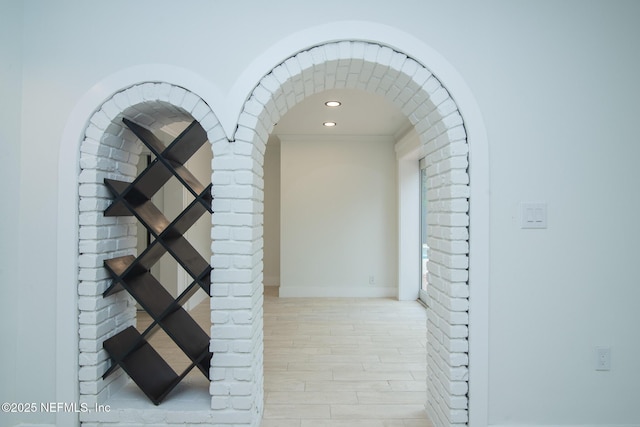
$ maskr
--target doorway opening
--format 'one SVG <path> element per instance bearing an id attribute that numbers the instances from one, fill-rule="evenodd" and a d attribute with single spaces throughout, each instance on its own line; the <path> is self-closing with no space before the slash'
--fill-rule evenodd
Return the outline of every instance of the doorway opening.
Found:
<path id="1" fill-rule="evenodd" d="M 398 301 L 398 184 L 395 146 L 411 129 L 410 123 L 400 111 L 381 96 L 358 90 L 335 89 L 308 96 L 285 114 L 274 128 L 266 147 L 264 165 L 264 345 L 265 423 L 285 415 L 284 397 L 296 405 L 296 411 L 287 416 L 306 422 L 306 417 L 323 416 L 338 419 L 357 415 L 361 421 L 429 423 L 423 406 L 426 401 L 426 315 L 424 307 L 414 301 Z M 325 121 L 336 123 L 329 130 L 322 125 Z M 333 99 L 340 107 L 327 107 Z M 301 409 L 312 403 L 304 415 Z M 295 397 L 289 392 L 292 387 L 296 388 Z"/>
<path id="2" fill-rule="evenodd" d="M 400 111 L 379 95 L 357 90 L 335 89 L 308 96 L 280 119 L 269 139 L 265 154 L 264 265 L 265 285 L 279 285 L 279 295 L 285 297 L 397 297 L 397 172 L 394 146 L 400 136 L 407 132 L 410 124 Z M 326 107 L 330 99 L 340 103 L 340 107 Z M 322 124 L 328 121 L 337 124 L 329 129 Z"/>
<path id="3" fill-rule="evenodd" d="M 431 244 L 429 256 L 431 295 L 427 366 L 429 374 L 427 407 L 431 419 L 438 425 L 464 425 L 468 420 L 468 383 L 469 231 L 468 200 L 469 196 L 468 149 L 464 124 L 456 104 L 436 76 L 412 58 L 388 47 L 366 42 L 345 41 L 325 44 L 299 53 L 277 66 L 261 80 L 250 96 L 240 117 L 233 153 L 215 153 L 214 163 L 239 166 L 241 170 L 230 172 L 236 184 L 241 181 L 247 184 L 246 196 L 232 200 L 235 206 L 248 208 L 252 214 L 250 222 L 252 238 L 243 250 L 244 255 L 250 257 L 258 256 L 242 273 L 250 291 L 245 300 L 255 321 L 247 337 L 258 353 L 262 352 L 262 276 L 264 183 L 263 174 L 265 147 L 274 127 L 288 111 L 305 98 L 329 89 L 356 89 L 380 95 L 399 108 L 415 129 L 415 138 L 404 138 L 395 148 L 398 161 L 412 157 L 413 179 L 417 186 L 418 159 L 425 157 L 430 182 L 429 215 L 435 219 L 429 233 Z M 413 240 L 410 250 L 415 260 L 407 271 L 402 267 L 404 248 L 402 222 L 399 217 L 400 239 L 398 274 L 398 294 L 403 295 L 405 285 L 416 295 L 419 275 L 418 238 Z M 262 379 L 262 360 L 259 356 L 248 363 L 246 370 L 259 383 Z M 213 215 L 214 226 L 230 226 L 231 217 L 224 217 Z M 261 383 L 254 401 L 257 414 L 261 412 Z M 230 249 L 227 241 L 214 242 L 214 248 Z M 417 236 L 417 218 L 420 214 L 415 210 L 416 221 L 412 224 L 413 234 Z M 234 378 L 227 376 L 224 381 L 237 382 Z M 228 190 L 228 186 L 220 184 L 220 191 Z M 229 281 L 221 280 L 220 285 L 228 285 Z M 417 192 L 412 195 L 417 204 Z M 219 364 L 221 370 L 229 365 Z M 214 192 L 216 170 L 214 165 Z"/>
<path id="4" fill-rule="evenodd" d="M 429 257 L 428 252 L 428 202 L 427 163 L 425 157 L 419 160 L 420 174 L 419 178 L 420 182 L 420 218 L 419 222 L 420 238 L 420 245 L 419 249 L 420 259 L 419 299 L 427 305 L 428 299 L 428 261 Z"/>

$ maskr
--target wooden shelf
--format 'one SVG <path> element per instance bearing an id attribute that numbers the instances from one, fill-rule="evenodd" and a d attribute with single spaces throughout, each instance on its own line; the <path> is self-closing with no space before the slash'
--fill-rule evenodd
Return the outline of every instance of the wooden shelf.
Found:
<path id="1" fill-rule="evenodd" d="M 168 251 L 193 279 L 197 281 L 208 295 L 210 288 L 210 274 L 211 268 L 209 264 L 188 241 L 183 235 L 207 210 L 203 204 L 204 193 L 210 194 L 210 184 L 198 198 L 193 200 L 173 222 L 169 223 L 161 212 L 150 201 L 140 204 L 146 207 L 142 210 L 124 200 L 123 205 L 128 211 L 130 216 L 132 212 L 147 227 L 156 238 L 137 259 L 131 259 L 127 262 L 131 265 L 136 264 L 145 270 L 150 270 L 153 265 Z M 110 180 L 104 180 L 109 188 L 113 193 L 121 186 L 122 182 Z M 103 295 L 107 296 L 121 288 L 117 280 Z M 113 269 L 108 260 L 104 264 L 109 268 Z"/>
<path id="2" fill-rule="evenodd" d="M 156 406 L 178 382 L 180 377 L 153 348 L 150 344 L 145 341 L 134 327 L 129 327 L 118 334 L 104 342 L 103 346 L 112 358 L 118 361 L 118 363 L 138 386 L 150 399 Z"/>
<path id="3" fill-rule="evenodd" d="M 120 366 L 155 404 L 159 404 L 190 370 L 196 367 L 208 378 L 212 354 L 209 350 L 210 337 L 193 319 L 182 306 L 200 287 L 209 294 L 211 266 L 183 235 L 204 214 L 211 211 L 211 184 L 203 186 L 183 165 L 207 140 L 206 133 L 196 120 L 165 148 L 162 139 L 168 139 L 166 135 L 160 137 L 130 120 L 123 119 L 124 123 L 151 151 L 157 158 L 131 183 L 105 178 L 105 184 L 114 197 L 112 204 L 104 211 L 105 216 L 135 216 L 146 229 L 153 235 L 154 239 L 138 257 L 131 255 L 105 260 L 104 264 L 113 279 L 111 286 L 103 293 L 105 297 L 121 290 L 126 290 L 153 319 L 152 324 L 142 333 L 131 326 L 105 341 L 103 345 L 113 362 L 105 377 Z M 173 221 L 169 221 L 150 199 L 174 176 L 195 198 Z M 194 281 L 175 299 L 149 271 L 166 253 L 170 254 Z M 145 339 L 158 327 L 162 328 L 192 362 L 179 376 L 162 358 Z"/>

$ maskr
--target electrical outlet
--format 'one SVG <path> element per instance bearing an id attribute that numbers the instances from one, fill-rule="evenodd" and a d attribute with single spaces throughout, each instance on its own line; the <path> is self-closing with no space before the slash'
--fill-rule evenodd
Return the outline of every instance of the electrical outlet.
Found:
<path id="1" fill-rule="evenodd" d="M 595 369 L 599 371 L 609 371 L 611 368 L 611 351 L 610 347 L 596 347 L 595 352 L 596 358 L 595 365 Z"/>
<path id="2" fill-rule="evenodd" d="M 372 275 L 370 275 L 369 278 L 369 285 L 371 286 L 375 285 L 375 277 Z"/>

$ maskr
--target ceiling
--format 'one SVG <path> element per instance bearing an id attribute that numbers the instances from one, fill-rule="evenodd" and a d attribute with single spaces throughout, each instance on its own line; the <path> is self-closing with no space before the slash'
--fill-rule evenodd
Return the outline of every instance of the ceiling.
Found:
<path id="1" fill-rule="evenodd" d="M 333 89 L 309 96 L 289 110 L 275 126 L 272 134 L 277 136 L 282 135 L 377 135 L 392 136 L 396 140 L 409 130 L 411 126 L 409 121 L 400 110 L 380 95 L 371 94 L 361 90 L 343 89 Z M 336 100 L 342 103 L 339 107 L 327 107 L 324 103 L 330 100 Z M 322 125 L 327 121 L 337 122 L 335 127 L 326 127 Z"/>
<path id="2" fill-rule="evenodd" d="M 325 136 L 336 135 L 389 136 L 393 141 L 397 141 L 411 129 L 411 124 L 403 113 L 383 96 L 369 93 L 362 90 L 346 89 L 332 89 L 309 96 L 289 110 L 274 127 L 269 139 L 269 145 L 279 145 L 278 136 L 289 135 L 321 135 Z M 153 108 L 142 105 L 125 112 L 124 116 L 150 128 L 160 129 L 175 138 L 184 130 L 191 120 L 189 116 L 183 116 L 169 109 L 160 111 L 157 106 Z M 324 102 L 334 100 L 342 102 L 339 107 L 327 107 Z M 324 127 L 323 122 L 332 121 L 336 123 L 336 127 Z"/>

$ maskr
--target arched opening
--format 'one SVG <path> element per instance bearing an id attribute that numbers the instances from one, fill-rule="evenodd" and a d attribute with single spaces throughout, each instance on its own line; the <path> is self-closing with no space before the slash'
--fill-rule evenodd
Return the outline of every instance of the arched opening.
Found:
<path id="1" fill-rule="evenodd" d="M 184 70 L 158 66 L 123 71 L 107 79 L 80 100 L 65 128 L 59 166 L 60 182 L 58 217 L 59 234 L 75 237 L 58 241 L 58 323 L 67 326 L 58 338 L 56 354 L 59 361 L 57 395 L 60 401 L 93 402 L 97 397 L 79 399 L 78 346 L 78 224 L 78 174 L 68 163 L 79 164 L 79 145 L 86 138 L 102 134 L 102 129 L 127 106 L 158 99 L 183 109 L 203 125 L 213 146 L 214 213 L 212 234 L 215 270 L 212 276 L 211 319 L 213 323 L 211 348 L 217 355 L 212 362 L 210 400 L 207 410 L 190 412 L 188 418 L 193 424 L 228 423 L 258 426 L 263 410 L 262 339 L 262 229 L 263 195 L 262 168 L 265 144 L 274 122 L 301 99 L 326 88 L 325 79 L 336 87 L 348 87 L 341 79 L 333 80 L 340 63 L 356 71 L 350 76 L 370 76 L 357 81 L 355 89 L 376 89 L 374 73 L 397 76 L 405 85 L 393 84 L 401 92 L 395 99 L 411 98 L 403 111 L 414 125 L 418 135 L 417 144 L 409 143 L 398 148 L 407 164 L 418 164 L 409 157 L 429 155 L 438 163 L 443 162 L 442 196 L 446 199 L 465 198 L 451 183 L 446 172 L 459 168 L 453 158 L 469 157 L 471 182 L 467 189 L 470 193 L 469 254 L 470 287 L 459 276 L 466 274 L 454 267 L 442 268 L 446 288 L 445 303 L 466 301 L 469 307 L 468 342 L 463 338 L 447 339 L 448 356 L 469 351 L 469 382 L 465 367 L 450 369 L 452 363 L 460 363 L 460 359 L 436 360 L 447 372 L 436 386 L 445 393 L 429 401 L 439 406 L 440 424 L 463 424 L 469 416 L 473 426 L 486 424 L 487 397 L 488 211 L 488 163 L 484 127 L 475 101 L 457 73 L 435 52 L 392 31 L 386 35 L 397 46 L 406 46 L 420 62 L 377 44 L 354 42 L 331 43 L 308 50 L 292 49 L 286 43 L 266 56 L 284 58 L 282 50 L 301 52 L 276 67 L 251 91 L 257 80 L 255 69 L 268 70 L 263 57 L 251 68 L 254 76 L 241 76 L 245 89 L 235 86 L 227 101 L 231 106 L 231 112 L 218 108 L 224 122 L 221 126 L 209 105 L 221 107 L 224 98 L 199 77 Z M 441 228 L 443 239 L 452 242 L 464 240 L 454 219 L 445 206 L 440 219 L 452 221 Z M 140 410 L 111 413 L 108 421 L 115 425 L 135 417 L 137 423 L 144 424 Z M 182 423 L 183 419 L 160 409 L 148 422 Z M 466 389 L 470 395 L 470 411 L 451 409 L 451 396 L 463 397 L 455 404 L 466 404 Z M 455 94 L 456 103 L 422 64 L 430 66 Z M 57 422 L 78 426 L 78 414 L 58 413 Z M 132 104 L 118 96 L 124 88 L 136 87 Z M 179 81 L 179 86 L 162 83 L 136 84 L 142 81 Z M 450 324 L 449 333 L 464 334 L 465 328 Z M 374 26 L 366 40 L 374 40 L 380 29 Z M 474 149 L 468 150 L 465 138 L 458 131 L 465 131 Z M 180 92 L 183 87 L 196 88 L 193 92 Z M 242 111 L 237 122 L 233 111 Z M 399 273 L 407 271 L 400 262 Z M 457 113 L 458 104 L 465 122 Z M 319 40 L 314 31 L 310 39 Z M 307 36 L 302 42 L 312 44 Z"/>
<path id="2" fill-rule="evenodd" d="M 235 330 L 245 341 L 253 356 L 244 358 L 243 380 L 229 374 L 229 362 L 213 358 L 214 371 L 221 373 L 220 379 L 233 385 L 240 384 L 248 378 L 255 384 L 252 406 L 257 414 L 262 413 L 262 341 L 263 173 L 265 146 L 273 127 L 287 111 L 307 96 L 333 88 L 358 89 L 378 94 L 397 106 L 415 127 L 417 139 L 403 148 L 405 155 L 418 153 L 427 160 L 430 185 L 430 206 L 432 250 L 430 259 L 431 291 L 428 355 L 429 380 L 427 405 L 430 416 L 437 425 L 465 424 L 468 419 L 468 383 L 469 231 L 468 200 L 469 196 L 468 149 L 463 121 L 456 104 L 436 76 L 415 60 L 388 47 L 370 43 L 345 41 L 325 44 L 299 53 L 276 67 L 260 81 L 245 105 L 233 143 L 218 155 L 214 145 L 214 194 L 229 194 L 226 200 L 216 201 L 223 210 L 214 209 L 213 225 L 242 231 L 243 240 L 233 239 L 213 241 L 214 253 L 222 252 L 247 261 L 244 267 L 234 266 L 226 271 L 214 271 L 213 286 L 230 298 L 213 299 L 213 314 L 227 322 L 213 327 L 213 334 Z M 242 320 L 253 319 L 249 324 L 235 321 L 232 316 L 240 308 L 243 313 Z M 224 398 L 233 402 L 236 397 L 225 390 Z M 231 197 L 230 184 L 238 190 Z"/>
<path id="3" fill-rule="evenodd" d="M 80 145 L 78 259 L 79 403 L 91 408 L 109 406 L 110 411 L 87 411 L 80 414 L 80 422 L 125 422 L 131 410 L 143 410 L 153 414 L 151 418 L 164 419 L 177 410 L 184 410 L 185 398 L 202 422 L 208 421 L 210 412 L 209 378 L 193 371 L 174 389 L 165 405 L 156 408 L 128 379 L 120 369 L 103 377 L 111 365 L 108 354 L 103 348 L 103 342 L 124 329 L 138 323 L 138 331 L 143 331 L 150 322 L 144 312 L 137 311 L 135 301 L 126 291 L 103 296 L 111 281 L 103 265 L 104 260 L 142 253 L 151 242 L 132 216 L 109 217 L 103 214 L 113 198 L 105 186 L 104 179 L 131 182 L 146 165 L 147 157 L 137 137 L 122 123 L 124 118 L 167 137 L 169 141 L 177 136 L 194 120 L 198 121 L 211 140 L 218 123 L 211 110 L 199 97 L 180 87 L 163 83 L 142 83 L 119 91 L 106 100 L 91 117 Z M 208 298 L 197 286 L 191 293 L 184 290 L 191 281 L 175 259 L 165 254 L 153 266 L 152 274 L 173 298 L 181 294 L 190 296 L 179 303 L 186 311 Z M 169 177 L 167 187 L 155 194 L 153 202 L 169 221 L 179 215 L 181 210 L 194 201 L 194 197 Z M 149 341 L 174 370 L 182 373 L 189 362 L 165 333 L 157 328 Z M 211 259 L 210 246 L 210 220 L 205 216 L 196 221 L 184 232 L 190 243 L 207 260 Z M 196 180 L 207 182 L 211 175 L 211 145 L 205 141 L 186 163 Z M 201 328 L 205 331 L 210 330 L 209 309 L 207 299 Z"/>

